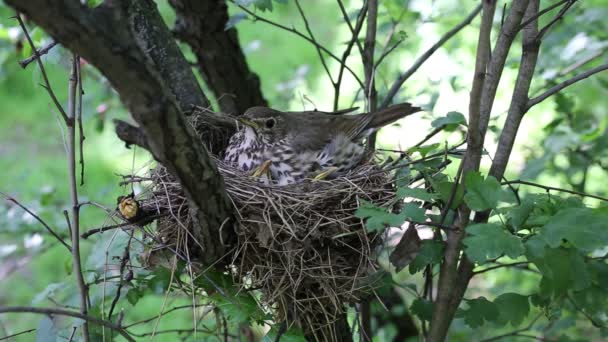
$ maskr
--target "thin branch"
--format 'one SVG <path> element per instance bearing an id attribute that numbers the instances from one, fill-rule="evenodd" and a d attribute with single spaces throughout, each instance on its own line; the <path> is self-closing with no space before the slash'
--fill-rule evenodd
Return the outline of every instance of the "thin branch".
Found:
<path id="1" fill-rule="evenodd" d="M 76 65 L 77 83 L 78 87 L 77 92 L 77 103 L 76 120 L 79 132 L 79 163 L 81 168 L 80 175 L 80 185 L 83 186 L 84 184 L 84 172 L 85 168 L 83 147 L 85 138 L 84 131 L 82 121 L 82 97 L 84 93 L 82 82 L 82 78 L 80 61 L 80 57 L 77 57 Z"/>
<path id="2" fill-rule="evenodd" d="M 0 313 L 31 313 L 49 315 L 58 315 L 78 318 L 94 324 L 108 328 L 118 332 L 120 334 L 128 341 L 135 342 L 135 340 L 120 326 L 104 320 L 91 316 L 85 315 L 75 311 L 68 310 L 57 308 L 44 308 L 28 307 L 16 306 L 12 307 L 0 307 Z"/>
<path id="3" fill-rule="evenodd" d="M 521 30 L 529 24 L 543 15 L 548 12 L 558 7 L 567 2 L 572 1 L 570 0 L 561 0 L 556 3 L 549 6 L 540 11 L 535 15 L 523 21 L 524 22 L 520 25 L 519 30 Z"/>
<path id="4" fill-rule="evenodd" d="M 16 333 L 11 335 L 5 336 L 0 338 L 0 341 L 5 340 L 7 340 L 17 336 L 32 332 L 38 330 L 34 328 L 35 329 L 30 329 Z"/>
<path id="5" fill-rule="evenodd" d="M 496 269 L 510 267 L 518 267 L 522 265 L 527 265 L 531 262 L 527 261 L 523 261 L 525 262 L 517 262 L 506 264 L 500 264 L 493 266 L 477 271 L 474 272 L 475 275 L 477 275 L 485 273 Z"/>
<path id="6" fill-rule="evenodd" d="M 52 100 L 66 123 L 67 124 L 70 122 L 68 116 L 63 108 L 59 102 L 52 89 L 41 58 L 40 59 L 40 54 L 36 48 L 28 32 L 26 27 L 19 13 L 15 17 L 18 21 L 27 40 L 30 46 L 36 57 L 36 60 L 39 66 L 45 85 L 43 86 L 47 91 Z"/>
<path id="7" fill-rule="evenodd" d="M 608 201 L 608 198 L 597 195 L 589 194 L 581 192 L 560 188 L 548 186 L 536 183 L 520 180 L 514 180 L 512 181 L 502 182 L 501 185 L 518 184 L 531 186 L 544 189 L 548 191 L 555 191 L 573 194 L 583 197 L 587 197 L 596 199 L 604 201 Z"/>
<path id="8" fill-rule="evenodd" d="M 335 84 L 331 73 L 328 67 L 320 47 L 321 45 L 317 42 L 311 29 L 307 18 L 300 4 L 299 0 L 295 0 L 296 6 L 305 25 L 305 27 L 309 35 L 311 40 L 315 42 L 314 44 L 318 54 L 321 62 L 331 83 Z"/>
<path id="9" fill-rule="evenodd" d="M 528 110 L 532 107 L 565 88 L 571 85 L 589 77 L 595 74 L 608 69 L 608 63 L 606 63 L 575 76 L 547 90 L 547 91 L 540 95 L 531 99 L 527 103 L 526 110 Z"/>
<path id="10" fill-rule="evenodd" d="M 182 309 L 187 309 L 192 308 L 192 304 L 188 304 L 188 305 L 177 306 L 160 313 L 160 314 L 154 316 L 150 318 L 138 321 L 124 326 L 124 328 L 129 328 L 138 325 L 147 323 L 165 315 L 173 311 L 174 311 Z M 199 307 L 203 305 L 197 305 Z"/>
<path id="11" fill-rule="evenodd" d="M 541 42 L 538 38 L 538 22 L 534 21 L 522 29 L 522 53 L 517 77 L 508 111 L 508 114 L 502 129 L 489 173 L 497 179 L 502 179 L 510 157 L 521 122 L 526 112 L 526 104 L 528 100 L 530 88 L 537 62 Z M 538 0 L 531 0 L 525 14 L 524 19 L 535 16 L 539 8 Z"/>
<path id="12" fill-rule="evenodd" d="M 120 260 L 119 275 L 121 276 L 121 280 L 118 283 L 117 290 L 112 302 L 107 316 L 108 320 L 112 321 L 112 315 L 114 311 L 116 305 L 121 295 L 121 291 L 125 283 L 131 282 L 130 281 L 128 274 L 123 278 L 124 273 L 127 263 L 130 262 L 130 250 L 134 232 L 135 231 L 131 230 L 128 242 L 123 251 L 123 254 Z M 133 278 L 131 273 L 130 278 Z"/>
<path id="13" fill-rule="evenodd" d="M 479 5 L 459 24 L 449 31 L 438 41 L 430 48 L 421 55 L 408 70 L 401 74 L 397 80 L 393 84 L 379 107 L 380 109 L 385 108 L 391 103 L 394 97 L 398 92 L 405 81 L 411 77 L 420 67 L 426 60 L 432 56 L 434 52 L 465 27 L 474 19 L 481 10 L 481 5 Z"/>
<path id="14" fill-rule="evenodd" d="M 18 62 L 20 66 L 24 69 L 32 62 L 39 58 L 43 55 L 47 54 L 52 48 L 58 44 L 57 42 L 53 40 L 48 44 L 42 48 L 38 50 L 31 56 L 27 58 L 23 59 Z"/>
<path id="15" fill-rule="evenodd" d="M 551 28 L 556 23 L 561 20 L 568 10 L 574 5 L 577 0 L 569 0 L 564 6 L 552 20 L 542 28 L 538 34 L 536 39 L 540 41 Z"/>
<path id="16" fill-rule="evenodd" d="M 46 222 L 14 198 L 0 191 L 0 195 L 6 199 L 6 200 L 11 202 L 15 204 L 25 211 L 35 219 L 41 224 L 43 225 L 45 229 L 63 245 L 71 252 L 71 247 L 66 243 L 64 239 L 55 232 L 53 230 Z"/>
<path id="17" fill-rule="evenodd" d="M 368 110 L 370 112 L 375 112 L 377 109 L 377 93 L 375 83 L 375 67 L 374 55 L 376 43 L 378 9 L 378 0 L 368 0 L 367 21 L 366 33 L 362 57 L 362 61 L 364 69 L 365 79 L 364 96 L 367 100 Z M 367 144 L 369 149 L 375 149 L 376 131 L 367 138 Z M 370 337 L 369 331 L 365 332 L 365 328 L 370 328 L 364 324 L 362 327 L 362 336 L 364 341 Z M 363 323 L 368 323 L 364 319 Z"/>
<path id="18" fill-rule="evenodd" d="M 240 5 L 233 0 L 229 0 L 234 4 L 242 10 L 254 18 L 254 19 L 268 24 L 292 33 L 304 39 L 310 43 L 317 47 L 324 52 L 333 59 L 340 63 L 342 60 L 326 48 L 310 38 L 306 35 L 299 31 L 294 28 L 290 28 L 262 17 L 259 16 L 252 11 L 241 5 Z M 363 89 L 364 84 L 354 71 L 344 63 L 344 68 L 349 71 L 356 80 Z"/>
<path id="19" fill-rule="evenodd" d="M 351 32 L 351 39 L 348 43 L 346 48 L 343 53 L 340 63 L 339 71 L 337 79 L 334 85 L 334 99 L 333 110 L 337 111 L 338 109 L 340 93 L 340 89 L 347 58 L 349 57 L 353 46 L 356 43 L 362 56 L 363 52 L 363 49 L 358 39 L 359 34 L 363 25 L 367 12 L 367 1 L 365 1 L 357 17 L 357 19 L 354 29 L 352 26 L 348 17 L 348 15 L 341 0 L 337 0 L 344 18 L 344 20 L 347 24 Z"/>
<path id="20" fill-rule="evenodd" d="M 522 328 L 503 334 L 488 338 L 482 340 L 479 342 L 489 342 L 498 340 L 502 339 L 506 337 L 514 336 L 520 333 L 530 330 L 543 314 L 544 313 L 540 313 L 526 326 Z"/>
<path id="21" fill-rule="evenodd" d="M 92 235 L 110 230 L 124 227 L 129 226 L 136 226 L 141 225 L 146 222 L 162 217 L 164 215 L 154 215 L 147 217 L 141 219 L 141 220 L 134 222 L 124 222 L 119 224 L 101 227 L 99 228 L 91 229 L 83 233 L 81 236 L 84 239 L 86 239 Z"/>
<path id="22" fill-rule="evenodd" d="M 80 302 L 80 313 L 86 316 L 88 311 L 87 304 L 88 290 L 83 277 L 80 252 L 80 238 L 79 234 L 80 220 L 80 210 L 77 186 L 76 173 L 76 144 L 75 140 L 76 132 L 75 122 L 76 116 L 76 92 L 78 88 L 78 83 L 77 66 L 79 62 L 79 57 L 73 54 L 72 63 L 72 68 L 69 81 L 68 107 L 69 117 L 66 123 L 68 127 L 68 147 L 69 151 L 68 156 L 68 162 L 69 180 L 72 210 L 71 238 L 72 242 L 72 264 L 78 287 Z M 83 338 L 84 342 L 89 342 L 88 322 L 83 323 Z"/>

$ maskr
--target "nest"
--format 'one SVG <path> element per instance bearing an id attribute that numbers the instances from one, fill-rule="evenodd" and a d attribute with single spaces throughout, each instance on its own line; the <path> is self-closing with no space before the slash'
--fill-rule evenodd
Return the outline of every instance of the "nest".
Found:
<path id="1" fill-rule="evenodd" d="M 352 170 L 348 175 L 334 179 L 319 181 L 307 180 L 301 183 L 283 186 L 262 184 L 256 179 L 216 158 L 216 162 L 225 182 L 227 192 L 235 207 L 239 220 L 236 246 L 232 255 L 230 272 L 242 287 L 261 291 L 262 304 L 274 312 L 277 320 L 298 323 L 304 330 L 321 331 L 344 314 L 344 304 L 358 302 L 376 286 L 374 251 L 381 241 L 381 235 L 366 230 L 361 219 L 353 216 L 363 200 L 382 206 L 391 206 L 395 198 L 389 172 L 370 161 Z M 164 168 L 159 166 L 150 173 L 151 189 L 139 197 L 141 208 L 158 217 L 155 242 L 158 247 L 191 258 L 196 254 L 196 237 L 192 236 L 191 222 L 185 197 L 182 193 L 180 186 Z M 323 336 L 327 340 L 335 340 L 330 336 Z"/>

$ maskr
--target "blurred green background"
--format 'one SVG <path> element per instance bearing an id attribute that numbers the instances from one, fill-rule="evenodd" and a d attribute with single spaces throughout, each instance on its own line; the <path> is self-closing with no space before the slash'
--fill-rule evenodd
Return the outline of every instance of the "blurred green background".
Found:
<path id="1" fill-rule="evenodd" d="M 17 61 L 31 54 L 11 10 L 0 4 L 0 191 L 15 197 L 65 235 L 68 231 L 62 211 L 69 208 L 67 160 L 58 114 L 41 85 L 41 75 L 35 63 L 22 70 Z M 522 179 L 606 196 L 608 164 L 608 73 L 594 76 L 569 88 L 532 109 L 524 120 L 507 174 L 508 179 Z M 11 203 L 0 202 L 0 305 L 78 305 L 71 279 L 71 257 L 31 217 Z M 250 66 L 261 78 L 263 91 L 271 106 L 286 110 L 313 109 L 332 110 L 333 89 L 313 47 L 302 39 L 261 22 L 242 20 L 235 24 Z M 408 101 L 423 106 L 426 112 L 383 130 L 379 137 L 380 147 L 407 149 L 431 131 L 430 121 L 452 111 L 467 113 L 479 22 L 478 18 L 434 54 L 402 88 L 394 102 Z M 129 117 L 116 95 L 97 71 L 84 64 L 85 185 L 78 188 L 83 201 L 94 201 L 114 209 L 116 197 L 131 191 L 118 185 L 123 174 L 144 173 L 149 167 L 150 157 L 142 150 L 128 149 L 114 136 L 111 119 Z M 427 1 L 381 0 L 377 51 L 402 40 L 397 49 L 387 57 L 376 73 L 380 100 L 400 72 L 406 70 L 418 56 L 467 15 L 475 7 L 475 1 Z M 534 95 L 578 73 L 608 60 L 608 0 L 587 0 L 581 2 L 552 30 L 543 43 L 532 89 Z M 334 0 L 310 0 L 304 7 L 318 41 L 339 56 L 351 36 Z M 472 281 L 470 296 L 494 296 L 507 290 L 525 294 L 537 287 L 538 275 L 526 272 L 506 270 L 489 273 Z M 487 167 L 495 148 L 496 132 L 502 125 L 510 99 L 521 50 L 517 40 L 508 59 L 494 107 L 490 135 L 485 146 L 489 153 L 483 163 Z M 117 307 L 124 309 L 126 323 L 153 316 L 164 307 L 189 304 L 190 298 L 172 292 L 164 305 L 164 288 L 160 285 L 157 290 L 144 293 L 135 307 L 123 299 Z M 87 281 L 92 281 L 103 266 L 106 253 L 119 255 L 126 236 L 118 233 L 110 245 L 111 233 L 82 241 Z M 66 103 L 70 55 L 59 46 L 43 58 L 52 84 L 61 102 Z M 598 333 L 565 312 L 559 324 L 547 327 L 559 332 L 560 340 L 589 340 Z M 304 26 L 292 1 L 272 1 L 273 11 L 256 11 L 259 15 L 303 31 Z M 0 315 L 0 337 L 47 324 L 39 315 Z M 452 328 L 454 341 L 469 341 L 510 330 L 487 324 L 473 332 L 458 318 Z M 192 328 L 192 313 L 186 309 L 174 312 L 160 321 L 158 330 Z M 365 105 L 353 79 L 346 73 L 340 104 L 342 108 Z M 98 227 L 109 221 L 107 212 L 86 205 L 82 217 L 83 229 Z M 30 23 L 29 28 L 38 48 L 50 40 L 45 34 Z M 432 142 L 457 142 L 463 138 L 461 131 L 439 135 Z M 174 13 L 165 1 L 157 2 L 169 26 L 173 25 Z M 347 63 L 363 77 L 360 57 L 355 49 Z M 421 275 L 411 276 L 404 270 L 396 278 L 404 283 L 421 284 Z M 354 19 L 361 1 L 345 1 L 348 11 Z M 388 340 L 394 332 L 386 328 L 374 340 Z M 14 339 L 18 341 L 33 341 L 36 331 Z M 154 329 L 153 321 L 133 331 L 148 332 Z M 156 336 L 157 341 L 175 341 L 175 335 Z M 198 333 L 196 340 L 218 340 L 213 336 Z M 98 300 L 103 295 L 98 285 L 91 290 Z M 410 305 L 412 298 L 404 291 L 404 309 Z M 590 61 L 577 69 L 569 70 L 584 58 Z M 107 286 L 106 295 L 111 300 L 115 286 Z M 336 74 L 339 64 L 329 60 L 330 69 Z M 494 27 L 500 27 L 501 2 Z M 184 54 L 192 61 L 193 56 L 184 45 Z M 541 8 L 551 5 L 552 1 L 541 1 Z M 231 5 L 232 15 L 242 13 Z M 595 200 L 584 199 L 592 206 Z M 522 188 L 523 192 L 539 190 Z"/>

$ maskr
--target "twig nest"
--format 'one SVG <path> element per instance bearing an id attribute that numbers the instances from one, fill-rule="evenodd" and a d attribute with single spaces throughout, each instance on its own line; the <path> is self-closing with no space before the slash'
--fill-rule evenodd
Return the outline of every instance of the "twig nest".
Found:
<path id="1" fill-rule="evenodd" d="M 265 305 L 274 310 L 278 319 L 298 322 L 305 330 L 322 329 L 344 312 L 344 304 L 357 302 L 374 287 L 373 274 L 377 268 L 372 253 L 381 240 L 379 234 L 368 232 L 360 219 L 354 215 L 363 199 L 379 206 L 389 206 L 395 199 L 390 173 L 371 161 L 356 168 L 346 175 L 335 179 L 318 181 L 306 180 L 301 183 L 282 186 L 262 184 L 259 180 L 217 159 L 216 162 L 225 182 L 227 192 L 233 203 L 239 219 L 237 230 L 237 242 L 232 254 L 228 256 L 232 261 L 231 272 L 237 281 L 247 287 L 260 290 Z M 151 173 L 152 189 L 140 201 L 142 208 L 155 215 L 163 215 L 158 221 L 155 241 L 172 252 L 195 260 L 201 245 L 192 232 L 187 203 L 179 185 L 163 167 L 159 167 Z"/>

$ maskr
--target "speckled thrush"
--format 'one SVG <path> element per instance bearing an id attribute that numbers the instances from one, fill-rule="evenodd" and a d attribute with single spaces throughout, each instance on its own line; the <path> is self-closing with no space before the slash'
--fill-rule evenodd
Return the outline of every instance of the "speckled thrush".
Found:
<path id="1" fill-rule="evenodd" d="M 268 176 L 280 185 L 296 183 L 307 177 L 325 178 L 338 176 L 347 172 L 359 164 L 366 154 L 363 144 L 364 139 L 380 128 L 413 113 L 420 111 L 421 109 L 408 103 L 402 103 L 376 112 L 353 115 L 342 115 L 354 110 L 344 110 L 334 113 L 316 111 L 294 112 L 283 112 L 264 107 L 254 107 L 247 110 L 243 116 L 237 119 L 244 126 L 232 136 L 225 153 L 224 160 L 245 171 L 254 170 L 254 176 Z"/>

